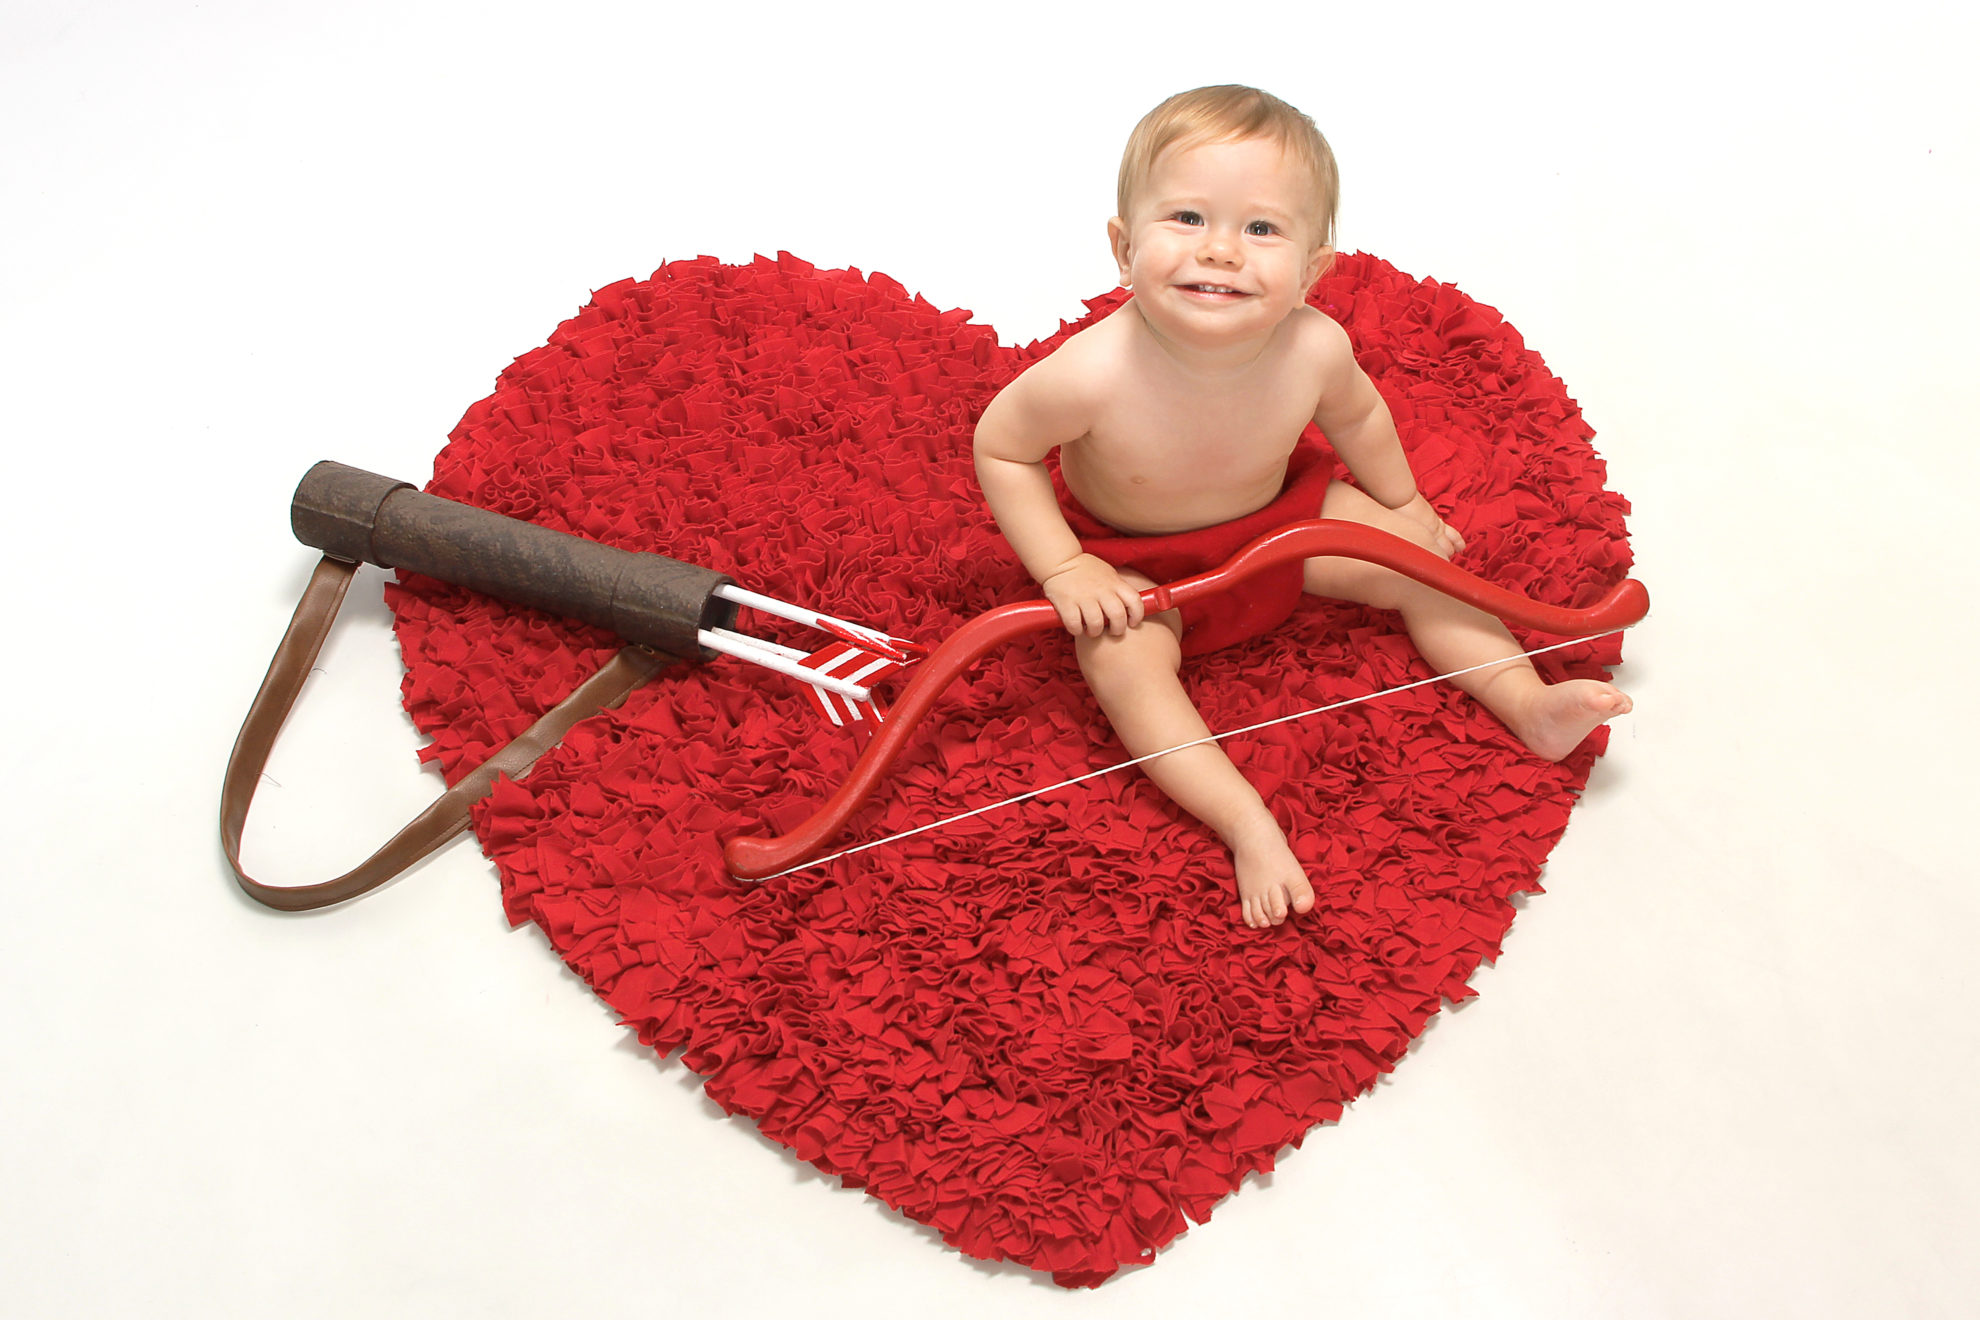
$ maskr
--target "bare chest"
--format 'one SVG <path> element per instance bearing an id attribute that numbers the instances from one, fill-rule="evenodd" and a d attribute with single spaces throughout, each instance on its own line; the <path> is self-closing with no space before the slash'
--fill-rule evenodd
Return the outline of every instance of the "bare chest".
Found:
<path id="1" fill-rule="evenodd" d="M 1097 416 L 1087 437 L 1063 450 L 1062 461 L 1069 488 L 1094 515 L 1124 531 L 1169 532 L 1225 522 L 1263 507 L 1280 493 L 1289 456 L 1313 414 L 1314 400 L 1265 380 L 1253 389 L 1210 392 L 1179 390 L 1157 383 L 1123 391 Z"/>

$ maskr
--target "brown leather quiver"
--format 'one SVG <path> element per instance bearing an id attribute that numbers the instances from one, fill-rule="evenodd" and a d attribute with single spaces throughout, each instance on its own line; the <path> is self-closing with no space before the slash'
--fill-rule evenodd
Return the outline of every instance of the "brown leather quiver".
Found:
<path id="1" fill-rule="evenodd" d="M 732 580 L 717 572 L 654 554 L 626 551 L 421 492 L 409 484 L 326 460 L 307 472 L 292 499 L 291 524 L 300 542 L 324 551 L 239 733 L 224 777 L 220 824 L 223 851 L 243 891 L 268 906 L 291 911 L 322 907 L 361 895 L 395 877 L 467 827 L 470 807 L 488 792 L 498 775 L 520 778 L 579 721 L 619 702 L 671 660 L 705 659 L 698 632 L 732 625 L 737 607 L 714 593 Z M 260 775 L 361 562 L 418 573 L 609 629 L 630 644 L 541 720 L 464 776 L 360 866 L 331 880 L 299 886 L 269 886 L 246 875 L 239 857 L 242 830 Z"/>

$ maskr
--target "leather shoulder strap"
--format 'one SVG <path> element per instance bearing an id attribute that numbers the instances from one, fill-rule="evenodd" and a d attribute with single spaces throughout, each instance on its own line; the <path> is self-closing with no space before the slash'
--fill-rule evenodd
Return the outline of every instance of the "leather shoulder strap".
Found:
<path id="1" fill-rule="evenodd" d="M 627 647 L 535 724 L 458 781 L 358 867 L 329 881 L 299 886 L 271 886 L 249 877 L 241 867 L 239 853 L 243 827 L 258 783 L 276 739 L 298 697 L 345 596 L 357 565 L 327 555 L 315 570 L 239 733 L 225 774 L 221 807 L 221 840 L 229 865 L 243 890 L 262 904 L 288 912 L 319 908 L 362 895 L 400 874 L 468 827 L 471 806 L 487 794 L 499 774 L 519 779 L 576 724 L 605 707 L 615 706 L 668 662 L 667 658 L 639 647 Z"/>

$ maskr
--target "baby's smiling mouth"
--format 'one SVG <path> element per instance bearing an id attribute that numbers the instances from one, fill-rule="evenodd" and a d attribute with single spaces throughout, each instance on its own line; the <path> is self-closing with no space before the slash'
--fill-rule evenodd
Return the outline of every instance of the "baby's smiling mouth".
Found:
<path id="1" fill-rule="evenodd" d="M 1214 284 L 1200 283 L 1193 283 L 1179 286 L 1188 291 L 1202 294 L 1225 295 L 1240 295 L 1241 291 L 1232 287 Z"/>

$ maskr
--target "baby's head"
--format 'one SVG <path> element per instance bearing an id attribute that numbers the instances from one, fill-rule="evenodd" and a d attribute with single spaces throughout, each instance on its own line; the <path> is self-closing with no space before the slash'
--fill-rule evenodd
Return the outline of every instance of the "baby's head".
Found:
<path id="1" fill-rule="evenodd" d="M 1338 195 L 1338 173 L 1331 149 L 1310 118 L 1287 103 L 1263 91 L 1237 84 L 1203 87 L 1174 95 L 1144 116 L 1131 135 L 1119 169 L 1117 201 L 1119 218 L 1129 219 L 1133 202 L 1164 151 L 1206 143 L 1262 139 L 1278 144 L 1287 167 L 1305 175 L 1318 245 L 1332 246 Z"/>

